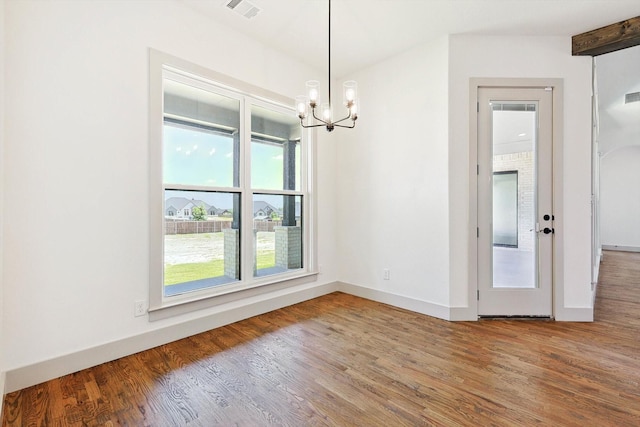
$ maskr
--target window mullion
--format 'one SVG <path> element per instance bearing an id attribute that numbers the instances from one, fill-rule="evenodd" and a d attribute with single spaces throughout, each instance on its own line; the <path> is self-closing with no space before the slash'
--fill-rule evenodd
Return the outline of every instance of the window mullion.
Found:
<path id="1" fill-rule="evenodd" d="M 253 194 L 251 189 L 251 109 L 247 97 L 243 97 L 241 101 L 241 135 L 241 165 L 242 212 L 241 255 L 242 281 L 246 283 L 253 279 L 253 267 L 255 258 L 253 222 Z"/>

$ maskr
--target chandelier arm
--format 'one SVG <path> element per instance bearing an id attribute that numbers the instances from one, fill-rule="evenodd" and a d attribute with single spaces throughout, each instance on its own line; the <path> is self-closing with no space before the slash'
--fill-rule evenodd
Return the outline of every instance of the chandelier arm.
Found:
<path id="1" fill-rule="evenodd" d="M 334 123 L 333 125 L 336 127 L 347 128 L 351 129 L 355 127 L 356 122 L 354 120 L 351 125 L 343 125 Z"/>
<path id="2" fill-rule="evenodd" d="M 333 123 L 335 124 L 340 123 L 350 118 L 351 118 L 351 114 L 350 114 L 345 117 L 341 119 L 334 122 Z"/>
<path id="3" fill-rule="evenodd" d="M 329 121 L 326 121 L 322 119 L 317 117 L 315 113 L 315 108 L 312 108 L 312 117 L 316 120 L 324 124 L 324 125 L 328 125 L 332 122 Z"/>
<path id="4" fill-rule="evenodd" d="M 322 124 L 306 125 L 303 123 L 303 119 L 300 120 L 301 127 L 306 128 L 324 127 L 328 126 L 326 125 L 328 124 Z"/>

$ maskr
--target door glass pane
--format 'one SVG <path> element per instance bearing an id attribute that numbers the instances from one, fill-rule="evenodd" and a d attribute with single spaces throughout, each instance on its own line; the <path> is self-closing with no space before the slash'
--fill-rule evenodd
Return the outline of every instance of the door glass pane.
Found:
<path id="1" fill-rule="evenodd" d="M 491 103 L 492 115 L 493 185 L 493 288 L 537 288 L 537 238 L 535 230 L 537 197 L 536 192 L 536 161 L 537 137 L 536 133 L 537 115 L 537 103 L 518 103 L 497 101 Z"/>

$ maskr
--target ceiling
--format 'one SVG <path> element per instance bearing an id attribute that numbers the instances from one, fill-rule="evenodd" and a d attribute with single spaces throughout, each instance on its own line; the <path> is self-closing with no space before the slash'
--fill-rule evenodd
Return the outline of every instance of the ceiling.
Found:
<path id="1" fill-rule="evenodd" d="M 348 78 L 350 74 L 418 45 L 446 34 L 506 35 L 538 35 L 571 36 L 640 15 L 640 0 L 332 0 L 332 74 L 334 78 Z M 176 0 L 211 19 L 217 25 L 226 25 L 281 51 L 315 68 L 323 69 L 327 68 L 328 0 L 245 0 L 261 10 L 255 17 L 248 19 L 226 7 L 227 0 Z"/>
<path id="2" fill-rule="evenodd" d="M 332 0 L 332 43 L 331 56 L 332 78 L 347 79 L 353 73 L 415 47 L 447 34 L 526 36 L 531 35 L 572 36 L 640 15 L 640 0 Z M 213 25 L 227 26 L 270 47 L 278 50 L 314 68 L 324 71 L 327 67 L 328 27 L 328 0 L 242 0 L 235 12 L 225 6 L 230 0 L 176 0 L 185 6 L 210 19 Z M 640 91 L 640 46 L 597 57 L 600 110 L 601 149 L 605 152 L 615 148 L 620 140 L 640 144 L 640 103 L 624 105 L 620 102 L 626 92 Z M 257 15 L 249 19 L 237 12 L 251 4 L 260 10 Z"/>

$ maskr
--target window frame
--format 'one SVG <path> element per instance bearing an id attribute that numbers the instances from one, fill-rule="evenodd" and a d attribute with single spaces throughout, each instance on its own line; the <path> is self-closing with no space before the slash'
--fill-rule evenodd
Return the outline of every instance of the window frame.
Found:
<path id="1" fill-rule="evenodd" d="M 301 284 L 315 281 L 317 277 L 316 224 L 316 207 L 313 188 L 315 180 L 315 130 L 301 129 L 301 181 L 299 190 L 267 190 L 251 188 L 251 106 L 256 106 L 294 115 L 293 99 L 265 90 L 154 49 L 149 49 L 149 257 L 149 320 L 153 321 Z M 241 199 L 241 218 L 240 222 L 241 244 L 241 279 L 228 285 L 207 288 L 175 296 L 164 296 L 164 189 L 163 170 L 164 84 L 165 72 L 182 76 L 189 82 L 201 82 L 206 90 L 212 88 L 214 93 L 232 97 L 240 100 L 240 166 L 238 187 L 202 187 L 203 191 L 238 192 Z M 253 277 L 253 194 L 302 195 L 302 220 L 303 267 L 293 271 L 266 276 Z"/>

